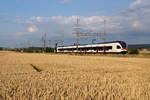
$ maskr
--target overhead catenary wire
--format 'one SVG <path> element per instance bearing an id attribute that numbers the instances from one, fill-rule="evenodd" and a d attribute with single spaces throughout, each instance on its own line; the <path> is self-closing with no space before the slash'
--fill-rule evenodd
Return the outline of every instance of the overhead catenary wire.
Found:
<path id="1" fill-rule="evenodd" d="M 106 37 L 107 39 L 106 34 L 106 21 L 104 18 L 104 32 L 103 33 L 101 32 L 92 32 L 94 31 L 86 32 L 81 32 L 82 28 L 81 30 L 80 24 L 80 20 L 78 16 L 77 18 L 77 22 L 74 26 L 73 28 L 75 32 L 72 33 L 75 34 L 76 34 L 76 46 L 78 51 L 79 40 L 91 40 L 93 44 L 93 40 L 97 41 L 98 40 L 103 40 L 105 42 L 107 41 Z"/>

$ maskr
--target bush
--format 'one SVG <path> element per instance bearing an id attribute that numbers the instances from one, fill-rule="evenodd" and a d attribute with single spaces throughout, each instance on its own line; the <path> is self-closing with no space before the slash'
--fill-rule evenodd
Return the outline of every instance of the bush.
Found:
<path id="1" fill-rule="evenodd" d="M 47 53 L 54 52 L 54 48 L 49 48 L 47 47 L 45 52 Z"/>
<path id="2" fill-rule="evenodd" d="M 132 49 L 128 51 L 128 54 L 139 54 L 139 50 L 137 49 Z"/>
<path id="3" fill-rule="evenodd" d="M 42 53 L 43 52 L 43 48 L 41 47 L 31 47 L 27 48 L 23 48 L 21 49 L 19 48 L 14 51 L 19 52 L 33 53 Z M 50 53 L 54 52 L 54 48 L 50 48 L 46 47 L 45 53 Z"/>
<path id="4" fill-rule="evenodd" d="M 2 46 L 1 48 L 0 46 L 0 50 L 3 50 Z"/>

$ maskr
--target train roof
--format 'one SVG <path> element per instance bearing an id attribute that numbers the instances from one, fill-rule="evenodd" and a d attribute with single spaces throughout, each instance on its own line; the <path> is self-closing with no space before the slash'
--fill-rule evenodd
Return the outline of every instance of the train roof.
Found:
<path id="1" fill-rule="evenodd" d="M 126 43 L 123 41 L 111 41 L 109 42 L 104 42 L 100 43 L 88 44 L 79 44 L 79 46 L 90 45 L 103 44 L 115 43 L 120 42 L 122 42 Z M 70 45 L 66 46 L 57 46 L 60 47 L 65 47 L 74 46 L 76 45 Z"/>

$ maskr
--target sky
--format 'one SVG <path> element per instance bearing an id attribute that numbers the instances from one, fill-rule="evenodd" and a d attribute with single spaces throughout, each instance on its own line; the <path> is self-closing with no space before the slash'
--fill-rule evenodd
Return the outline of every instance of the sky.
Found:
<path id="1" fill-rule="evenodd" d="M 76 23 L 77 18 L 80 18 L 80 23 L 82 31 L 100 33 L 104 33 L 104 20 L 106 20 L 106 25 L 107 41 L 111 41 L 120 40 L 127 42 L 129 44 L 150 44 L 150 0 L 92 0 L 0 0 L 0 46 L 7 47 L 25 47 L 30 45 L 35 46 L 42 46 L 42 34 L 46 33 L 47 45 L 53 45 L 56 40 L 64 41 L 66 45 L 67 44 L 73 44 L 75 41 L 75 35 L 71 33 L 73 33 L 73 27 Z M 80 38 L 80 43 L 85 43 L 92 41 Z M 98 40 L 98 42 L 102 42 L 104 40 Z"/>

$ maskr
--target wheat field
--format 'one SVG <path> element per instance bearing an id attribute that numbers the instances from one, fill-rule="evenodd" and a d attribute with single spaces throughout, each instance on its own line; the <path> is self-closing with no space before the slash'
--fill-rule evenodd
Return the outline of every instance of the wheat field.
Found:
<path id="1" fill-rule="evenodd" d="M 13 52 L 1 51 L 0 54 L 0 100 L 150 100 L 150 58 L 128 57 L 117 57 L 98 55 L 74 55 L 52 54 L 18 53 Z M 36 67 L 39 71 L 35 70 Z"/>

